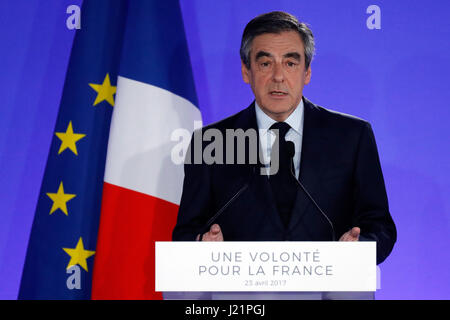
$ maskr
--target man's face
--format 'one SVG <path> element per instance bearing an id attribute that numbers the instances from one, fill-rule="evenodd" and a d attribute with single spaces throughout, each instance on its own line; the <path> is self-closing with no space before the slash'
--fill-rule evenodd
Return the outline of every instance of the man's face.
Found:
<path id="1" fill-rule="evenodd" d="M 311 68 L 305 69 L 304 44 L 299 34 L 294 31 L 288 31 L 277 34 L 271 33 L 259 35 L 253 39 L 250 56 L 250 70 L 242 63 L 242 72 L 244 82 L 250 84 L 257 103 L 266 114 L 275 120 L 279 121 L 283 121 L 293 112 L 300 102 L 304 85 L 310 83 L 311 73 Z"/>

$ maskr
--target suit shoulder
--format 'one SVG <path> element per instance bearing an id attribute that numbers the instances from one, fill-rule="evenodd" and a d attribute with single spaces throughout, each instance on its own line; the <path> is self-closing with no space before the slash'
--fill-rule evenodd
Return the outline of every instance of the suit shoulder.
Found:
<path id="1" fill-rule="evenodd" d="M 227 129 L 234 129 L 238 128 L 245 127 L 244 122 L 247 124 L 252 118 L 252 114 L 254 106 L 253 104 L 248 107 L 228 117 L 208 125 L 202 128 L 203 131 L 210 129 L 217 129 L 221 131 L 225 131 Z"/>
<path id="2" fill-rule="evenodd" d="M 321 107 L 323 106 L 314 105 L 323 118 L 329 125 L 333 126 L 349 128 L 359 128 L 367 126 L 370 126 L 370 123 L 366 120 L 356 116 L 337 111 L 327 108 Z"/>

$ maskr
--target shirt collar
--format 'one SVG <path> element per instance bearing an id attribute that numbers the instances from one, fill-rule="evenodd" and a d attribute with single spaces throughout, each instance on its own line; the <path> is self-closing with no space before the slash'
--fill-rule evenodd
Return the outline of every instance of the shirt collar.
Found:
<path id="1" fill-rule="evenodd" d="M 286 123 L 290 125 L 292 129 L 296 131 L 300 135 L 302 135 L 302 122 L 304 110 L 304 106 L 303 99 L 301 99 L 299 104 L 293 112 L 289 116 L 285 121 Z M 258 128 L 261 133 L 265 135 L 273 124 L 278 121 L 273 119 L 263 112 L 255 100 L 256 117 Z"/>

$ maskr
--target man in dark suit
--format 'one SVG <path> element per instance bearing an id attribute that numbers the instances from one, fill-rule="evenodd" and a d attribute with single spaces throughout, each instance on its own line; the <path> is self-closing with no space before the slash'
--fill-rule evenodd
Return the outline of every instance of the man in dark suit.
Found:
<path id="1" fill-rule="evenodd" d="M 358 118 L 325 109 L 312 103 L 303 97 L 303 87 L 311 80 L 311 62 L 314 52 L 314 40 L 311 30 L 292 15 L 282 12 L 273 12 L 256 17 L 244 29 L 241 47 L 242 72 L 244 81 L 250 85 L 256 99 L 249 107 L 226 119 L 206 127 L 193 135 L 204 134 L 210 130 L 220 133 L 227 139 L 227 131 L 244 132 L 257 129 L 257 150 L 259 162 L 251 163 L 249 154 L 255 150 L 248 142 L 245 147 L 246 157 L 244 163 L 227 164 L 220 161 L 211 164 L 186 162 L 185 167 L 185 177 L 181 202 L 176 226 L 173 232 L 173 240 L 234 241 L 325 241 L 329 240 L 352 241 L 372 240 L 377 242 L 377 263 L 381 263 L 390 253 L 396 240 L 396 228 L 389 212 L 387 197 L 375 140 L 370 124 Z M 189 157 L 193 159 L 195 150 L 205 151 L 209 143 L 193 138 L 190 146 Z M 223 146 L 215 149 L 215 155 L 229 154 L 230 150 Z M 265 168 L 263 163 L 271 163 L 271 168 Z M 272 166 L 276 159 L 277 166 Z"/>

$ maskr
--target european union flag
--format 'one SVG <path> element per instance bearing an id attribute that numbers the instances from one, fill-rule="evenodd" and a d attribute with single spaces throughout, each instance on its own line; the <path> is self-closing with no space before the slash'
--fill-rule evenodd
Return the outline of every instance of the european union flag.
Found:
<path id="1" fill-rule="evenodd" d="M 114 105 L 117 78 L 128 3 L 126 0 L 85 0 L 81 10 L 81 29 L 77 31 L 74 41 L 58 116 L 36 210 L 23 273 L 19 295 L 19 299 L 89 299 L 91 295 L 91 283 L 100 213 L 105 162 L 111 116 Z"/>

